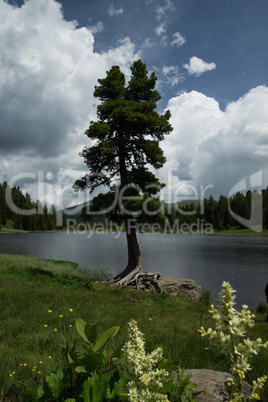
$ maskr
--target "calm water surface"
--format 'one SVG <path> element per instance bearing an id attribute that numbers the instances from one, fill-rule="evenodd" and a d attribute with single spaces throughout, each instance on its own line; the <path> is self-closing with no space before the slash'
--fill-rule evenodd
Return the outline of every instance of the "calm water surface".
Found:
<path id="1" fill-rule="evenodd" d="M 216 298 L 224 280 L 229 281 L 236 290 L 238 307 L 245 302 L 252 308 L 256 307 L 259 301 L 265 302 L 264 288 L 268 280 L 268 238 L 224 236 L 214 235 L 148 234 L 138 234 L 145 271 L 159 272 L 164 276 L 176 278 L 191 278 L 201 285 L 212 289 Z M 126 239 L 124 233 L 87 233 L 81 234 L 60 232 L 56 233 L 0 234 L 0 252 L 19 254 L 77 262 L 81 266 L 97 270 L 104 268 L 110 268 L 115 276 L 125 268 L 127 260 Z"/>

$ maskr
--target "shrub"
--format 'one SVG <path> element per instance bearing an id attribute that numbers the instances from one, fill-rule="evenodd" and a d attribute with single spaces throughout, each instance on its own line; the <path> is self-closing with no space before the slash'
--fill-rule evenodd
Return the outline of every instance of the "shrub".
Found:
<path id="1" fill-rule="evenodd" d="M 260 301 L 256 309 L 256 312 L 261 314 L 265 314 L 267 310 L 266 307 L 265 303 L 261 302 Z"/>
<path id="2" fill-rule="evenodd" d="M 212 293 L 210 289 L 203 287 L 202 288 L 202 293 L 201 300 L 206 306 L 210 306 L 211 304 L 212 297 Z"/>

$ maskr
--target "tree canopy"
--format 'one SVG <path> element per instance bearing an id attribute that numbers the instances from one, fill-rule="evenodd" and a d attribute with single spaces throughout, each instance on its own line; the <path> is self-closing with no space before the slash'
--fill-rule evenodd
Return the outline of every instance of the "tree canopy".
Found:
<path id="1" fill-rule="evenodd" d="M 164 139 L 164 135 L 169 133 L 172 129 L 168 121 L 170 117 L 169 110 L 163 115 L 159 115 L 155 110 L 157 106 L 156 104 L 161 98 L 155 87 L 157 78 L 153 72 L 149 78 L 145 64 L 138 60 L 131 66 L 132 76 L 126 88 L 125 77 L 118 66 L 113 66 L 107 73 L 107 77 L 99 80 L 100 85 L 95 87 L 94 96 L 103 101 L 97 108 L 98 121 L 92 121 L 85 133 L 91 140 L 97 140 L 96 144 L 90 147 L 85 147 L 81 154 L 91 173 L 82 179 L 76 181 L 76 185 L 82 189 L 88 187 L 92 193 L 101 184 L 109 186 L 113 183 L 115 178 L 120 178 L 121 186 L 136 184 L 149 193 L 155 193 L 155 188 L 147 186 L 153 184 L 161 185 L 158 180 L 148 169 L 146 165 L 149 164 L 155 168 L 161 168 L 166 160 L 158 142 Z"/>

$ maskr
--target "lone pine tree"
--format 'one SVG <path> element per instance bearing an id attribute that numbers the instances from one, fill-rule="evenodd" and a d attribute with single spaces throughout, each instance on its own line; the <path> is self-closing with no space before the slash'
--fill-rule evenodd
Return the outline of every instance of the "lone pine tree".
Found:
<path id="1" fill-rule="evenodd" d="M 117 204 L 114 209 L 115 213 L 119 214 L 125 222 L 128 253 L 128 263 L 126 268 L 113 279 L 121 284 L 129 282 L 137 272 L 143 271 L 142 261 L 133 218 L 142 205 L 146 205 L 146 209 L 157 209 L 158 204 L 153 196 L 164 186 L 147 168 L 148 164 L 157 169 L 163 166 L 166 160 L 158 142 L 164 139 L 164 135 L 170 133 L 172 128 L 169 122 L 170 112 L 166 111 L 163 116 L 155 111 L 161 96 L 155 88 L 157 78 L 153 72 L 149 77 L 144 63 L 139 60 L 134 62 L 131 68 L 132 75 L 126 86 L 125 77 L 118 66 L 113 66 L 107 73 L 106 78 L 97 80 L 100 85 L 95 87 L 94 96 L 100 99 L 101 103 L 97 107 L 97 121 L 92 121 L 85 133 L 95 143 L 90 147 L 85 147 L 81 154 L 90 172 L 81 179 L 77 180 L 74 185 L 76 190 L 89 188 L 92 193 L 98 186 L 105 185 L 111 189 L 107 194 L 107 200 L 113 198 L 117 194 Z M 119 181 L 118 187 L 114 184 Z"/>

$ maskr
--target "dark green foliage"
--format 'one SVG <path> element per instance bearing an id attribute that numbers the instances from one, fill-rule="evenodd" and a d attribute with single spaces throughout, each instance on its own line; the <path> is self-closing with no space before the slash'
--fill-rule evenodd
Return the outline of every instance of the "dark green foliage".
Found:
<path id="1" fill-rule="evenodd" d="M 265 189 L 260 192 L 254 191 L 248 191 L 245 195 L 239 192 L 234 195 L 229 199 L 221 194 L 218 201 L 211 196 L 195 203 L 185 203 L 178 208 L 175 204 L 169 205 L 165 205 L 165 215 L 167 216 L 170 227 L 172 227 L 177 219 L 180 224 L 187 223 L 188 225 L 200 223 L 200 222 L 204 225 L 208 223 L 212 225 L 214 229 L 221 231 L 233 228 L 242 229 L 246 227 L 241 223 L 236 221 L 231 215 L 230 210 L 239 217 L 249 220 L 252 208 L 259 208 L 262 204 L 262 209 L 263 225 L 264 229 L 268 229 L 268 188 Z M 260 197 L 262 197 L 262 203 L 260 202 Z"/>
<path id="2" fill-rule="evenodd" d="M 168 110 L 163 116 L 156 112 L 156 104 L 161 98 L 155 87 L 157 78 L 153 72 L 149 77 L 145 64 L 139 60 L 135 62 L 131 68 L 132 75 L 126 87 L 125 77 L 118 66 L 113 66 L 107 73 L 106 78 L 98 80 L 100 85 L 95 87 L 94 96 L 103 101 L 97 108 L 98 121 L 92 121 L 85 133 L 91 140 L 98 140 L 93 146 L 84 148 L 81 154 L 91 173 L 75 183 L 75 190 L 89 188 L 92 193 L 98 186 L 103 185 L 110 187 L 110 191 L 106 194 L 99 195 L 93 202 L 91 210 L 101 212 L 112 206 L 109 212 L 114 220 L 123 218 L 125 211 L 122 212 L 122 204 L 126 205 L 125 201 L 127 198 L 127 209 L 130 215 L 141 209 L 144 202 L 144 197 L 150 197 L 156 194 L 164 185 L 160 183 L 153 173 L 149 172 L 147 167 L 148 163 L 156 169 L 162 167 L 166 160 L 158 143 L 173 129 L 168 121 L 171 115 Z M 116 180 L 120 181 L 119 188 L 124 188 L 124 202 L 120 203 L 115 185 Z M 150 207 L 158 210 L 160 205 L 159 200 L 155 199 Z"/>
<path id="3" fill-rule="evenodd" d="M 94 372 L 105 359 L 105 354 L 101 351 L 110 339 L 110 338 L 115 336 L 119 330 L 119 327 L 112 327 L 103 333 L 101 337 L 97 340 L 97 328 L 96 324 L 91 324 L 87 323 L 81 319 L 76 319 L 75 321 L 77 330 L 79 334 L 83 339 L 86 343 L 83 352 L 79 351 L 75 351 L 74 348 L 67 353 L 69 363 L 74 370 L 79 373 L 85 373 L 90 374 Z"/>
<path id="4" fill-rule="evenodd" d="M 206 306 L 210 306 L 212 303 L 212 293 L 210 289 L 203 287 L 202 288 L 202 293 L 201 300 Z"/>
<path id="5" fill-rule="evenodd" d="M 0 225 L 8 225 L 13 229 L 19 229 L 29 231 L 34 231 L 53 230 L 57 229 L 56 224 L 56 208 L 52 205 L 49 211 L 46 205 L 43 207 L 40 201 L 33 202 L 29 194 L 24 195 L 19 187 L 10 188 L 5 181 L 2 185 L 0 182 Z"/>
<path id="6" fill-rule="evenodd" d="M 267 186 L 266 190 L 262 190 L 263 202 L 263 224 L 265 228 L 268 228 L 268 188 Z"/>
<path id="7" fill-rule="evenodd" d="M 259 303 L 256 309 L 256 312 L 261 314 L 265 314 L 267 312 L 267 308 L 265 304 L 266 303 L 260 302 Z"/>
<path id="8" fill-rule="evenodd" d="M 168 396 L 168 400 L 172 402 L 182 401 L 187 402 L 193 402 L 196 400 L 196 396 L 202 392 L 195 392 L 194 390 L 197 385 L 192 383 L 190 374 L 186 376 L 184 374 L 185 369 L 181 369 L 179 366 L 177 372 L 177 378 L 175 382 L 171 380 L 164 382 L 162 392 Z"/>
<path id="9" fill-rule="evenodd" d="M 75 345 L 70 349 L 69 345 L 59 348 L 65 362 L 64 367 L 59 367 L 56 372 L 52 372 L 45 376 L 44 380 L 37 390 L 33 388 L 29 387 L 22 394 L 23 400 L 42 401 L 54 400 L 59 401 L 74 401 L 78 400 L 91 402 L 114 401 L 118 401 L 122 399 L 121 397 L 126 380 L 125 375 L 122 375 L 118 382 L 113 379 L 113 372 L 115 368 L 106 369 L 107 362 L 110 365 L 110 357 L 104 349 L 109 340 L 117 334 L 119 327 L 113 327 L 107 330 L 97 339 L 97 328 L 96 324 L 90 324 L 80 319 L 76 319 L 76 328 L 84 342 L 79 351 L 75 351 Z"/>

